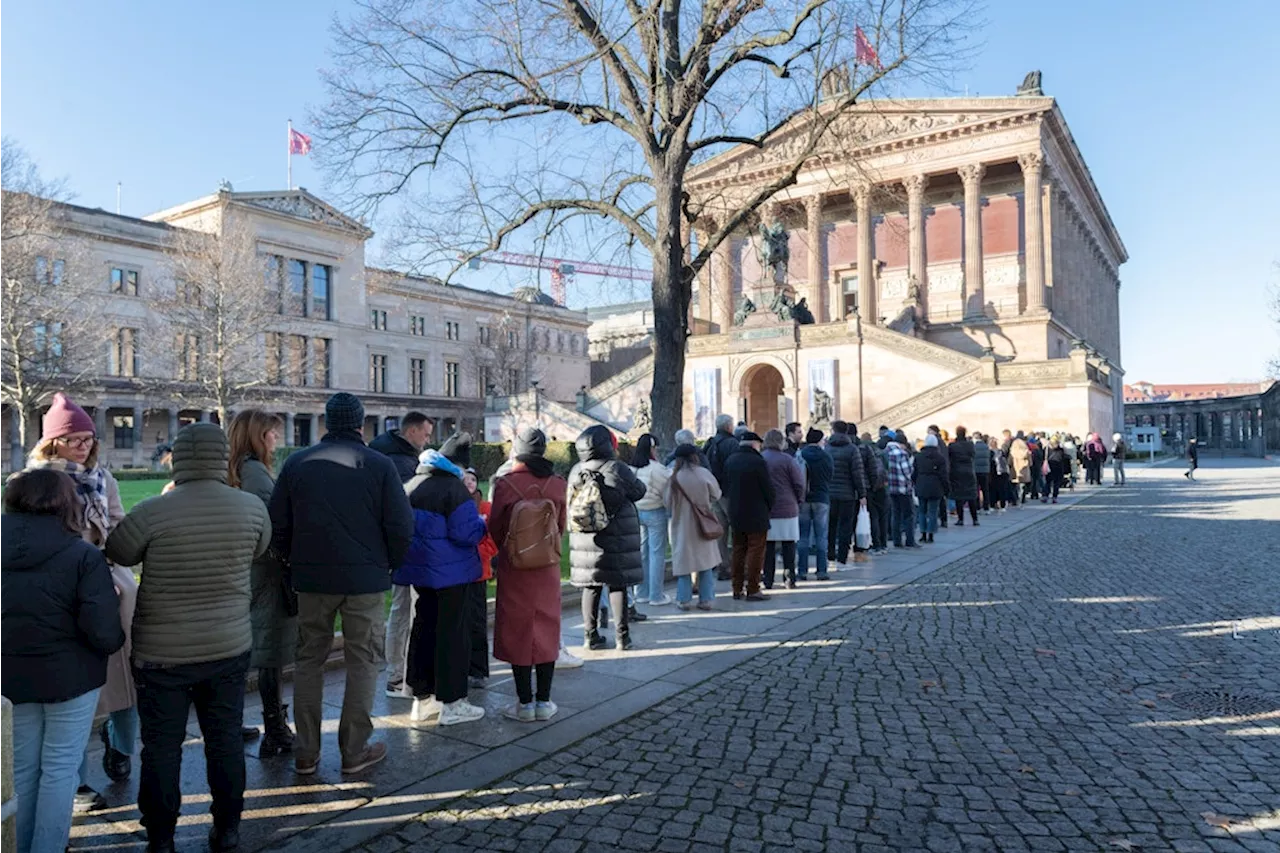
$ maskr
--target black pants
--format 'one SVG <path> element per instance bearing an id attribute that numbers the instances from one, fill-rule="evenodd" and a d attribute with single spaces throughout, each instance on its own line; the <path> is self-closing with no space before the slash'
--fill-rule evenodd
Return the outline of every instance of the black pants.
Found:
<path id="1" fill-rule="evenodd" d="M 991 487 L 993 492 L 992 496 L 991 503 L 999 508 L 1003 509 L 1008 506 L 1010 488 L 1009 483 L 1009 475 L 1007 474 L 995 474 L 992 479 Z"/>
<path id="2" fill-rule="evenodd" d="M 829 526 L 829 539 L 831 546 L 829 550 L 829 557 L 836 562 L 843 563 L 847 561 L 853 537 L 857 502 L 853 500 L 837 499 L 833 498 L 830 503 Z"/>
<path id="3" fill-rule="evenodd" d="M 871 491 L 868 502 L 871 521 L 873 548 L 882 549 L 887 547 L 890 534 L 890 521 L 889 498 L 886 488 L 880 488 Z"/>
<path id="4" fill-rule="evenodd" d="M 433 695 L 439 702 L 448 703 L 468 696 L 468 671 L 471 654 L 471 612 L 468 605 L 470 584 L 462 584 L 440 590 L 414 586 L 418 596 L 407 658 L 406 680 L 417 698 Z"/>
<path id="5" fill-rule="evenodd" d="M 604 586 L 585 586 L 582 593 L 582 608 L 584 623 L 584 631 L 589 634 L 598 630 L 599 612 Z M 617 636 L 620 638 L 629 636 L 628 612 L 625 587 L 610 587 L 609 588 L 609 603 L 616 626 Z"/>
<path id="6" fill-rule="evenodd" d="M 980 508 L 985 511 L 991 509 L 991 502 L 989 492 L 989 475 L 986 473 L 978 473 L 976 477 L 980 495 Z"/>
<path id="7" fill-rule="evenodd" d="M 539 663 L 535 667 L 516 665 L 512 665 L 512 670 L 519 703 L 526 705 L 536 700 L 533 688 L 533 674 L 536 667 L 537 678 L 536 702 L 548 702 L 550 698 L 551 687 L 555 669 L 555 661 L 546 663 Z"/>
<path id="8" fill-rule="evenodd" d="M 958 525 L 964 525 L 964 508 L 967 503 L 970 513 L 971 519 L 974 524 L 978 524 L 978 503 L 977 499 L 969 498 L 955 500 Z"/>
<path id="9" fill-rule="evenodd" d="M 1045 497 L 1052 497 L 1053 500 L 1057 500 L 1062 483 L 1064 479 L 1064 473 L 1061 466 L 1050 464 L 1050 470 L 1045 488 Z"/>
<path id="10" fill-rule="evenodd" d="M 796 574 L 797 543 L 793 541 L 785 541 L 781 542 L 769 541 L 766 545 L 763 575 L 763 585 L 767 590 L 773 587 L 776 577 L 776 556 L 780 545 L 784 569 L 784 581 L 794 581 Z"/>
<path id="11" fill-rule="evenodd" d="M 489 675 L 489 651 L 487 629 L 488 620 L 486 595 L 487 582 L 480 581 L 468 586 L 468 605 L 470 613 L 471 650 L 468 676 L 486 679 Z"/>
<path id="12" fill-rule="evenodd" d="M 189 711 L 194 703 L 204 744 L 207 782 L 212 799 L 211 812 L 215 826 L 221 829 L 238 828 L 243 808 L 246 779 L 245 755 L 242 731 L 246 676 L 250 656 L 248 652 L 236 657 L 207 662 L 160 667 L 133 666 L 143 748 L 138 801 L 149 842 L 171 842 L 181 806 L 181 762 Z"/>

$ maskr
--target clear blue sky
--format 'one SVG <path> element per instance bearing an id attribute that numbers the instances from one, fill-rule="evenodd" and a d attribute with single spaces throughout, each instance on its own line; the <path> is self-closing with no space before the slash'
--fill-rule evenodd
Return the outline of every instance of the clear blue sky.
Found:
<path id="1" fill-rule="evenodd" d="M 1266 286 L 1280 277 L 1280 210 L 1265 199 L 1280 150 L 1280 120 L 1276 108 L 1280 58 L 1273 41 L 1280 28 L 1280 4 L 1269 0 L 1231 0 L 1213 5 L 1155 0 L 1077 0 L 1061 3 L 989 0 L 981 54 L 954 86 L 978 94 L 1010 94 L 1027 70 L 1042 69 L 1046 93 L 1057 97 L 1131 255 L 1122 274 L 1123 361 L 1129 381 L 1186 382 L 1258 378 L 1268 357 L 1280 348 L 1275 323 L 1266 315 Z M 223 177 L 240 189 L 271 189 L 285 186 L 285 122 L 291 116 L 304 131 L 307 109 L 324 101 L 317 71 L 327 63 L 330 18 L 347 7 L 342 0 L 282 0 L 212 4 L 109 0 L 100 3 L 6 2 L 0 34 L 0 131 L 22 143 L 48 176 L 67 176 L 79 203 L 114 210 L 117 180 L 123 182 L 123 213 L 141 215 L 212 191 Z M 307 158 L 294 158 L 295 182 L 323 194 L 324 183 Z"/>

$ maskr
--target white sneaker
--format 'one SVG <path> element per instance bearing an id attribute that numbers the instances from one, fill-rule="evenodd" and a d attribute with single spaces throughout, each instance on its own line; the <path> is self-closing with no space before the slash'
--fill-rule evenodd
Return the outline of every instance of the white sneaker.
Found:
<path id="1" fill-rule="evenodd" d="M 410 699 L 414 698 L 412 691 L 406 683 L 402 682 L 394 683 L 388 682 L 385 692 L 385 695 L 390 698 Z"/>
<path id="2" fill-rule="evenodd" d="M 444 705 L 440 713 L 439 722 L 440 726 L 456 725 L 476 721 L 484 717 L 486 712 L 483 708 L 472 705 L 468 700 L 464 698 Z"/>
<path id="3" fill-rule="evenodd" d="M 422 698 L 415 698 L 410 716 L 411 724 L 415 726 L 432 726 L 440 724 L 441 720 L 443 705 L 432 696 Z"/>
<path id="4" fill-rule="evenodd" d="M 576 656 L 565 647 L 561 645 L 556 663 L 556 669 L 568 669 L 579 668 L 584 665 L 584 660 Z"/>
<path id="5" fill-rule="evenodd" d="M 651 606 L 664 606 L 669 605 L 674 601 L 669 595 L 662 593 L 657 597 L 649 599 L 647 603 Z"/>
<path id="6" fill-rule="evenodd" d="M 546 721 L 551 719 L 558 711 L 558 706 L 552 701 L 549 700 L 545 702 L 540 701 L 535 704 L 535 719 L 538 721 Z"/>
<path id="7" fill-rule="evenodd" d="M 518 702 L 517 703 L 507 707 L 503 710 L 503 714 L 508 718 L 521 722 L 534 722 L 536 719 L 536 711 L 535 704 L 531 702 L 526 704 L 522 704 Z"/>
<path id="8" fill-rule="evenodd" d="M 632 601 L 633 604 L 649 604 L 651 599 L 647 596 L 635 596 Z"/>

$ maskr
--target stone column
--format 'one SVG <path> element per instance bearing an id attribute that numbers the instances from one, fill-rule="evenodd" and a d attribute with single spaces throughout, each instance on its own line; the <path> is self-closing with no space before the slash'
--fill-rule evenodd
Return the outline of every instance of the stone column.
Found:
<path id="1" fill-rule="evenodd" d="M 1045 311 L 1043 226 L 1042 219 L 1042 185 L 1043 155 L 1038 151 L 1019 155 L 1018 161 L 1024 175 L 1024 231 L 1026 244 L 1024 254 L 1026 289 L 1026 313 L 1037 313 Z"/>
<path id="2" fill-rule="evenodd" d="M 905 178 L 903 182 L 908 198 L 908 271 L 909 279 L 914 279 L 920 295 L 919 304 L 922 320 L 927 314 L 925 295 L 927 291 L 927 269 L 925 248 L 924 195 L 929 180 L 923 175 L 913 175 Z"/>
<path id="3" fill-rule="evenodd" d="M 727 332 L 732 324 L 732 317 L 735 310 L 731 277 L 730 242 L 727 238 L 715 250 L 712 266 L 713 270 L 714 309 L 718 317 L 721 332 Z"/>
<path id="4" fill-rule="evenodd" d="M 211 414 L 211 410 L 201 410 L 199 414 L 199 421 L 202 423 L 208 423 L 212 422 Z"/>
<path id="5" fill-rule="evenodd" d="M 962 299 L 963 317 L 980 317 L 985 315 L 985 302 L 983 274 L 981 207 L 981 180 L 986 168 L 980 163 L 961 166 L 958 170 L 964 189 L 964 289 Z"/>
<path id="6" fill-rule="evenodd" d="M 174 441 L 179 430 L 179 410 L 175 408 L 167 408 L 168 422 L 168 434 L 170 444 Z"/>
<path id="7" fill-rule="evenodd" d="M 295 416 L 293 412 L 289 412 L 284 415 L 284 429 L 283 444 L 286 446 L 292 446 L 294 441 L 295 433 Z"/>
<path id="8" fill-rule="evenodd" d="M 95 431 L 100 443 L 105 443 L 107 435 L 108 425 L 107 417 L 108 405 L 105 402 L 95 407 L 94 413 Z"/>
<path id="9" fill-rule="evenodd" d="M 808 197 L 805 201 L 809 247 L 808 272 L 809 283 L 808 287 L 809 307 L 817 322 L 825 322 L 834 318 L 831 313 L 829 303 L 831 294 L 826 290 L 823 272 L 824 241 L 822 230 L 822 198 L 821 193 Z"/>
<path id="10" fill-rule="evenodd" d="M 871 186 L 867 184 L 857 184 L 851 189 L 855 202 L 857 230 L 857 264 L 859 288 L 858 303 L 858 312 L 863 322 L 872 325 L 877 323 L 877 314 L 875 278 L 872 268 L 873 236 L 871 217 Z"/>
<path id="11" fill-rule="evenodd" d="M 133 442 L 131 463 L 133 467 L 141 467 L 143 460 L 143 423 L 145 411 L 142 404 L 136 403 L 133 407 Z"/>

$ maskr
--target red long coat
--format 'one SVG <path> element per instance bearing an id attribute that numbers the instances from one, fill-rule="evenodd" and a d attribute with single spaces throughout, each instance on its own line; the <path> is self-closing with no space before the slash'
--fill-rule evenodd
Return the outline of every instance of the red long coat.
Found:
<path id="1" fill-rule="evenodd" d="M 541 485 L 541 493 L 557 506 L 559 528 L 563 532 L 566 522 L 566 480 L 554 475 L 544 479 L 537 478 L 522 464 L 518 463 L 512 472 L 496 480 L 489 522 L 490 532 L 498 548 L 496 607 L 494 629 L 494 657 L 515 665 L 528 666 L 555 661 L 558 657 L 561 631 L 561 579 L 559 562 L 537 569 L 514 569 L 507 564 L 504 547 L 514 505 L 520 499 L 517 490 L 527 497 L 535 497 Z"/>

